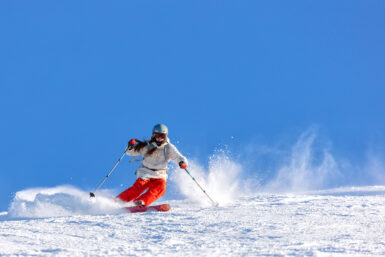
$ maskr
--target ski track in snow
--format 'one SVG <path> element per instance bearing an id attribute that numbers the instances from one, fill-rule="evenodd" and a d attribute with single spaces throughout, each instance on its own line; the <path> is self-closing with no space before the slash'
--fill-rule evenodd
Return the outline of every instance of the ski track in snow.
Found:
<path id="1" fill-rule="evenodd" d="M 186 201 L 169 201 L 173 208 L 170 212 L 100 214 L 96 215 L 74 215 L 59 217 L 31 218 L 12 218 L 5 212 L 0 213 L 0 256 L 179 256 L 385 256 L 385 204 L 385 187 L 366 187 L 314 192 L 307 194 L 259 194 L 252 197 L 243 197 L 226 206 L 221 206 L 216 208 L 193 205 Z"/>

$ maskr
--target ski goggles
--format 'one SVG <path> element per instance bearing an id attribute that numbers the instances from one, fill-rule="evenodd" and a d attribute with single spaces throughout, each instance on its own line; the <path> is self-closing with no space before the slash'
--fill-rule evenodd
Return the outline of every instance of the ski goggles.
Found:
<path id="1" fill-rule="evenodd" d="M 167 134 L 163 133 L 153 133 L 153 135 L 154 137 L 165 138 L 167 137 Z"/>

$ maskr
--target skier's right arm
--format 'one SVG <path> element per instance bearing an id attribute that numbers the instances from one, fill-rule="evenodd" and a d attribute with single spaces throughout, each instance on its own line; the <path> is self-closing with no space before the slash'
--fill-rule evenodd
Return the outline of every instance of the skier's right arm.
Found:
<path id="1" fill-rule="evenodd" d="M 135 151 L 135 147 L 136 141 L 135 139 L 131 139 L 128 144 L 127 148 L 126 149 L 126 154 L 130 156 L 137 156 L 141 155 L 141 151 Z"/>

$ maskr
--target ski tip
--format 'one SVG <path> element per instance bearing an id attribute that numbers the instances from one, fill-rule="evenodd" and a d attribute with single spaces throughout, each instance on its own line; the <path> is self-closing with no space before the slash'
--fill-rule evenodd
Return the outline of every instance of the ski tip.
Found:
<path id="1" fill-rule="evenodd" d="M 160 204 L 162 205 L 152 206 L 152 207 L 156 209 L 154 210 L 161 211 L 165 212 L 170 210 L 171 208 L 172 207 L 168 204 Z"/>

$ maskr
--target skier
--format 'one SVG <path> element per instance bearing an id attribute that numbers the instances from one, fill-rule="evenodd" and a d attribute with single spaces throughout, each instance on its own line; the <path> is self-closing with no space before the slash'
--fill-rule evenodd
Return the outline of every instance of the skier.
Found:
<path id="1" fill-rule="evenodd" d="M 168 169 L 167 164 L 171 160 L 178 164 L 181 169 L 186 169 L 188 163 L 186 158 L 180 154 L 176 147 L 172 144 L 168 138 L 168 128 L 163 124 L 158 124 L 154 126 L 151 140 L 142 142 L 135 139 L 131 139 L 126 150 L 126 154 L 130 156 L 136 156 L 143 155 L 143 160 L 142 164 L 136 171 L 137 179 L 133 185 L 133 186 L 120 193 L 116 198 L 126 202 L 134 201 L 135 206 L 148 206 L 165 194 L 166 188 L 166 181 L 168 177 L 167 173 Z M 143 193 L 146 189 L 147 191 Z"/>

